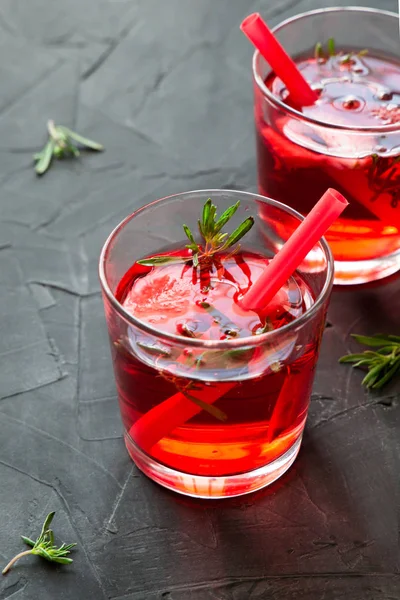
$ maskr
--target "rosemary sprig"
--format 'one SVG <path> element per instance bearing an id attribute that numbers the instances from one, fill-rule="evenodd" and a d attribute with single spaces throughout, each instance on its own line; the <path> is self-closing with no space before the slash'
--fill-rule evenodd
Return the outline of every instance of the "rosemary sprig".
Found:
<path id="1" fill-rule="evenodd" d="M 76 546 L 76 543 L 68 544 L 63 544 L 58 548 L 54 543 L 54 536 L 53 531 L 49 528 L 56 512 L 50 512 L 47 516 L 43 524 L 40 535 L 35 541 L 25 536 L 21 536 L 22 539 L 31 549 L 19 553 L 11 560 L 3 570 L 1 574 L 5 575 L 18 560 L 23 557 L 31 554 L 40 556 L 49 561 L 64 564 L 69 564 L 73 562 L 73 559 L 67 557 L 70 553 L 71 549 Z"/>
<path id="2" fill-rule="evenodd" d="M 390 196 L 390 204 L 392 208 L 397 208 L 400 200 L 400 175 L 397 166 L 400 160 L 400 157 L 385 157 L 375 154 L 371 154 L 371 163 L 367 174 L 368 180 L 368 184 L 373 193 L 370 201 L 375 202 L 381 194 L 386 193 Z"/>
<path id="3" fill-rule="evenodd" d="M 332 37 L 328 39 L 327 46 L 328 54 L 330 57 L 335 56 L 336 52 L 335 47 L 335 41 Z"/>
<path id="4" fill-rule="evenodd" d="M 79 149 L 76 145 L 76 143 L 85 148 L 96 151 L 101 151 L 104 149 L 102 145 L 94 141 L 84 137 L 77 133 L 63 126 L 56 126 L 53 120 L 49 120 L 47 126 L 49 138 L 46 144 L 42 150 L 34 155 L 34 160 L 36 161 L 35 170 L 38 175 L 44 174 L 49 168 L 54 157 L 58 159 L 69 157 L 79 157 L 80 153 Z"/>
<path id="5" fill-rule="evenodd" d="M 353 368 L 364 367 L 369 371 L 361 383 L 370 389 L 380 389 L 394 377 L 400 370 L 400 336 L 377 334 L 371 337 L 353 334 L 352 336 L 358 342 L 366 346 L 376 348 L 376 351 L 367 350 L 362 353 L 345 355 L 338 360 L 342 363 L 353 363 Z"/>
<path id="6" fill-rule="evenodd" d="M 224 211 L 221 216 L 217 217 L 217 208 L 209 198 L 203 207 L 202 218 L 198 220 L 198 227 L 202 240 L 200 243 L 196 242 L 194 235 L 189 227 L 184 224 L 183 227 L 184 232 L 189 241 L 185 247 L 192 252 L 190 256 L 175 256 L 161 255 L 138 260 L 138 264 L 148 266 L 152 266 L 176 262 L 192 262 L 194 268 L 201 267 L 210 267 L 215 259 L 217 254 L 226 250 L 237 244 L 242 237 L 251 229 L 254 224 L 254 218 L 250 216 L 243 221 L 231 234 L 221 232 L 223 228 L 236 212 L 240 205 L 240 200 L 235 204 Z M 240 247 L 239 245 L 234 248 L 232 254 L 236 253 Z"/>
<path id="7" fill-rule="evenodd" d="M 342 54 L 341 60 L 341 64 L 347 64 L 351 63 L 354 58 L 354 56 L 358 57 L 362 57 L 368 54 L 368 49 L 364 49 L 357 52 L 350 52 L 343 55 Z"/>
<path id="8" fill-rule="evenodd" d="M 315 46 L 314 53 L 315 60 L 318 62 L 324 60 L 324 51 L 321 42 L 317 42 Z"/>
<path id="9" fill-rule="evenodd" d="M 188 391 L 182 391 L 183 395 L 188 399 L 198 406 L 203 410 L 204 410 L 210 414 L 215 418 L 220 421 L 225 422 L 228 418 L 225 412 L 222 411 L 212 404 L 209 404 L 187 392 Z"/>
<path id="10" fill-rule="evenodd" d="M 341 51 L 336 51 L 336 44 L 334 38 L 330 37 L 326 44 L 326 52 L 321 42 L 317 42 L 315 46 L 314 53 L 315 60 L 319 63 L 324 63 L 331 58 L 338 57 L 340 60 L 340 64 L 350 64 L 354 59 L 354 57 L 360 57 L 364 56 L 368 53 L 368 49 L 364 49 L 357 52 L 353 51 L 345 53 Z"/>

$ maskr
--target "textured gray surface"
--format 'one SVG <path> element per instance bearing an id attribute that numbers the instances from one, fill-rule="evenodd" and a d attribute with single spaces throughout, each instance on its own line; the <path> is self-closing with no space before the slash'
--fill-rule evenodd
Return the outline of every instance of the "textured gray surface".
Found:
<path id="1" fill-rule="evenodd" d="M 400 596 L 399 553 L 399 471 L 400 431 L 399 384 L 388 387 L 381 396 L 367 394 L 360 386 L 362 374 L 337 364 L 338 357 L 352 347 L 348 332 L 400 332 L 400 281 L 397 276 L 377 286 L 334 291 L 303 447 L 293 468 L 273 487 L 243 499 L 212 503 L 183 499 L 156 486 L 138 472 L 124 451 L 96 269 L 100 247 L 113 226 L 137 206 L 172 192 L 211 187 L 256 188 L 250 73 L 251 48 L 237 28 L 242 17 L 259 8 L 272 24 L 299 11 L 331 4 L 326 0 L 167 0 L 1 0 L 0 5 L 0 399 L 0 561 L 21 550 L 18 534 L 35 535 L 46 512 L 55 509 L 57 537 L 80 544 L 72 567 L 55 568 L 37 559 L 26 560 L 0 581 L 0 599 L 157 600 L 397 600 Z M 30 156 L 44 140 L 45 123 L 50 116 L 105 143 L 105 154 L 85 156 L 78 162 L 56 164 L 43 179 L 35 179 Z M 375 0 L 371 3 L 395 11 L 397 0 Z"/>

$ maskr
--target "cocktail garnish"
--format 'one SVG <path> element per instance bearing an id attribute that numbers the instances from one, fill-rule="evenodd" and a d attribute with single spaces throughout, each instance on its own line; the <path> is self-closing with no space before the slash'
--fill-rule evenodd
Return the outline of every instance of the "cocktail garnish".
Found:
<path id="1" fill-rule="evenodd" d="M 193 268 L 209 269 L 213 266 L 220 267 L 220 262 L 218 254 L 227 250 L 235 246 L 231 253 L 226 256 L 231 256 L 240 250 L 240 245 L 236 245 L 239 241 L 252 227 L 254 223 L 254 219 L 252 216 L 248 217 L 230 234 L 221 232 L 223 228 L 236 212 L 240 205 L 240 201 L 230 207 L 223 212 L 221 216 L 217 217 L 217 208 L 209 198 L 203 207 L 202 218 L 198 220 L 198 226 L 199 232 L 202 238 L 202 242 L 196 242 L 195 238 L 190 228 L 184 223 L 183 229 L 189 241 L 186 247 L 192 253 L 187 256 L 178 256 L 162 255 L 145 258 L 137 261 L 140 264 L 146 266 L 153 266 L 179 262 L 192 264 Z"/>
<path id="2" fill-rule="evenodd" d="M 386 157 L 376 154 L 372 154 L 370 166 L 367 173 L 368 184 L 373 193 L 370 202 L 375 202 L 380 195 L 384 193 L 390 195 L 390 204 L 392 208 L 397 208 L 400 200 L 400 177 L 395 166 L 400 160 L 400 156 L 390 157 Z"/>
<path id="3" fill-rule="evenodd" d="M 334 38 L 329 38 L 326 44 L 326 52 L 323 45 L 320 41 L 315 45 L 314 56 L 317 62 L 322 64 L 326 62 L 331 58 L 338 57 L 341 65 L 351 64 L 354 58 L 359 58 L 365 56 L 368 52 L 367 48 L 359 51 L 342 52 L 344 51 L 336 51 L 336 46 Z"/>

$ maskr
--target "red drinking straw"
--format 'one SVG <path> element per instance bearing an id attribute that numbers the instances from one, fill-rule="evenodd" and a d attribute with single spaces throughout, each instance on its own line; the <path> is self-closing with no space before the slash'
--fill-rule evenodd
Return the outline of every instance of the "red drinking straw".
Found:
<path id="1" fill-rule="evenodd" d="M 187 398 L 181 393 L 177 393 L 155 407 L 142 416 L 130 429 L 130 435 L 134 439 L 135 443 L 145 451 L 149 451 L 154 445 L 177 427 L 181 425 L 203 410 Z M 209 388 L 207 398 L 202 400 L 208 404 L 212 404 L 230 390 L 237 385 L 237 382 L 218 383 L 218 384 Z M 196 396 L 195 391 L 191 391 L 191 395 Z"/>
<path id="2" fill-rule="evenodd" d="M 347 200 L 337 191 L 330 187 L 325 193 L 296 230 L 270 262 L 257 281 L 241 300 L 241 306 L 246 309 L 261 310 L 268 304 L 293 273 L 299 265 L 345 208 L 348 204 Z"/>
<path id="3" fill-rule="evenodd" d="M 318 97 L 316 92 L 312 89 L 299 70 L 292 59 L 287 53 L 273 34 L 259 13 L 253 13 L 244 19 L 240 27 L 243 32 L 268 63 L 277 76 L 282 80 L 289 91 L 293 103 L 300 107 L 311 105 L 316 101 Z"/>
<path id="4" fill-rule="evenodd" d="M 243 307 L 261 311 L 274 297 L 281 287 L 285 283 L 348 204 L 347 200 L 338 192 L 333 189 L 328 189 L 319 201 L 267 266 L 262 274 L 249 291 L 245 295 L 241 301 Z M 154 445 L 192 417 L 199 413 L 202 409 L 187 398 L 181 393 L 177 393 L 150 410 L 135 423 L 131 427 L 129 434 L 135 442 L 142 450 L 149 452 Z M 204 401 L 211 405 L 237 385 L 237 382 L 222 382 L 209 387 L 208 397 Z M 192 390 L 191 395 L 195 396 L 196 392 Z"/>

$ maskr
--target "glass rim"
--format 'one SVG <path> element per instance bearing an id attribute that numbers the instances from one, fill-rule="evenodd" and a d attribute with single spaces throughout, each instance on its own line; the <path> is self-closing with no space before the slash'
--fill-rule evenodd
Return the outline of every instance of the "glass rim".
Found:
<path id="1" fill-rule="evenodd" d="M 322 126 L 328 129 L 346 131 L 356 133 L 384 133 L 400 131 L 400 124 L 392 124 L 372 126 L 356 126 L 336 124 L 330 123 L 304 115 L 303 113 L 287 105 L 271 92 L 271 90 L 266 86 L 262 77 L 259 71 L 259 62 L 262 58 L 259 51 L 255 50 L 253 54 L 252 63 L 252 69 L 253 77 L 259 89 L 268 100 L 277 107 L 303 121 L 315 125 Z M 369 7 L 348 6 L 342 7 L 333 7 L 321 8 L 303 12 L 288 18 L 278 24 L 272 28 L 272 33 L 276 33 L 285 27 L 300 20 L 317 15 L 326 13 L 343 12 L 353 12 L 365 14 L 371 13 L 394 18 L 399 22 L 399 15 L 391 11 Z"/>
<path id="2" fill-rule="evenodd" d="M 120 222 L 112 231 L 106 240 L 101 250 L 99 262 L 99 276 L 102 290 L 113 308 L 124 320 L 142 330 L 161 339 L 191 347 L 223 350 L 247 346 L 256 346 L 296 328 L 311 319 L 318 311 L 330 292 L 333 285 L 334 271 L 334 262 L 332 253 L 324 236 L 319 241 L 327 261 L 327 271 L 325 281 L 322 289 L 313 303 L 300 317 L 277 329 L 255 336 L 225 340 L 208 340 L 188 338 L 167 332 L 154 327 L 129 313 L 116 298 L 109 285 L 105 271 L 108 251 L 113 241 L 117 239 L 118 235 L 131 220 L 149 208 L 171 199 L 178 198 L 194 194 L 201 194 L 206 197 L 210 197 L 217 192 L 221 192 L 236 196 L 248 196 L 254 200 L 260 201 L 277 208 L 303 222 L 304 217 L 294 209 L 276 200 L 255 193 L 224 189 L 207 189 L 205 190 L 193 190 L 170 195 L 150 202 L 139 208 Z"/>

